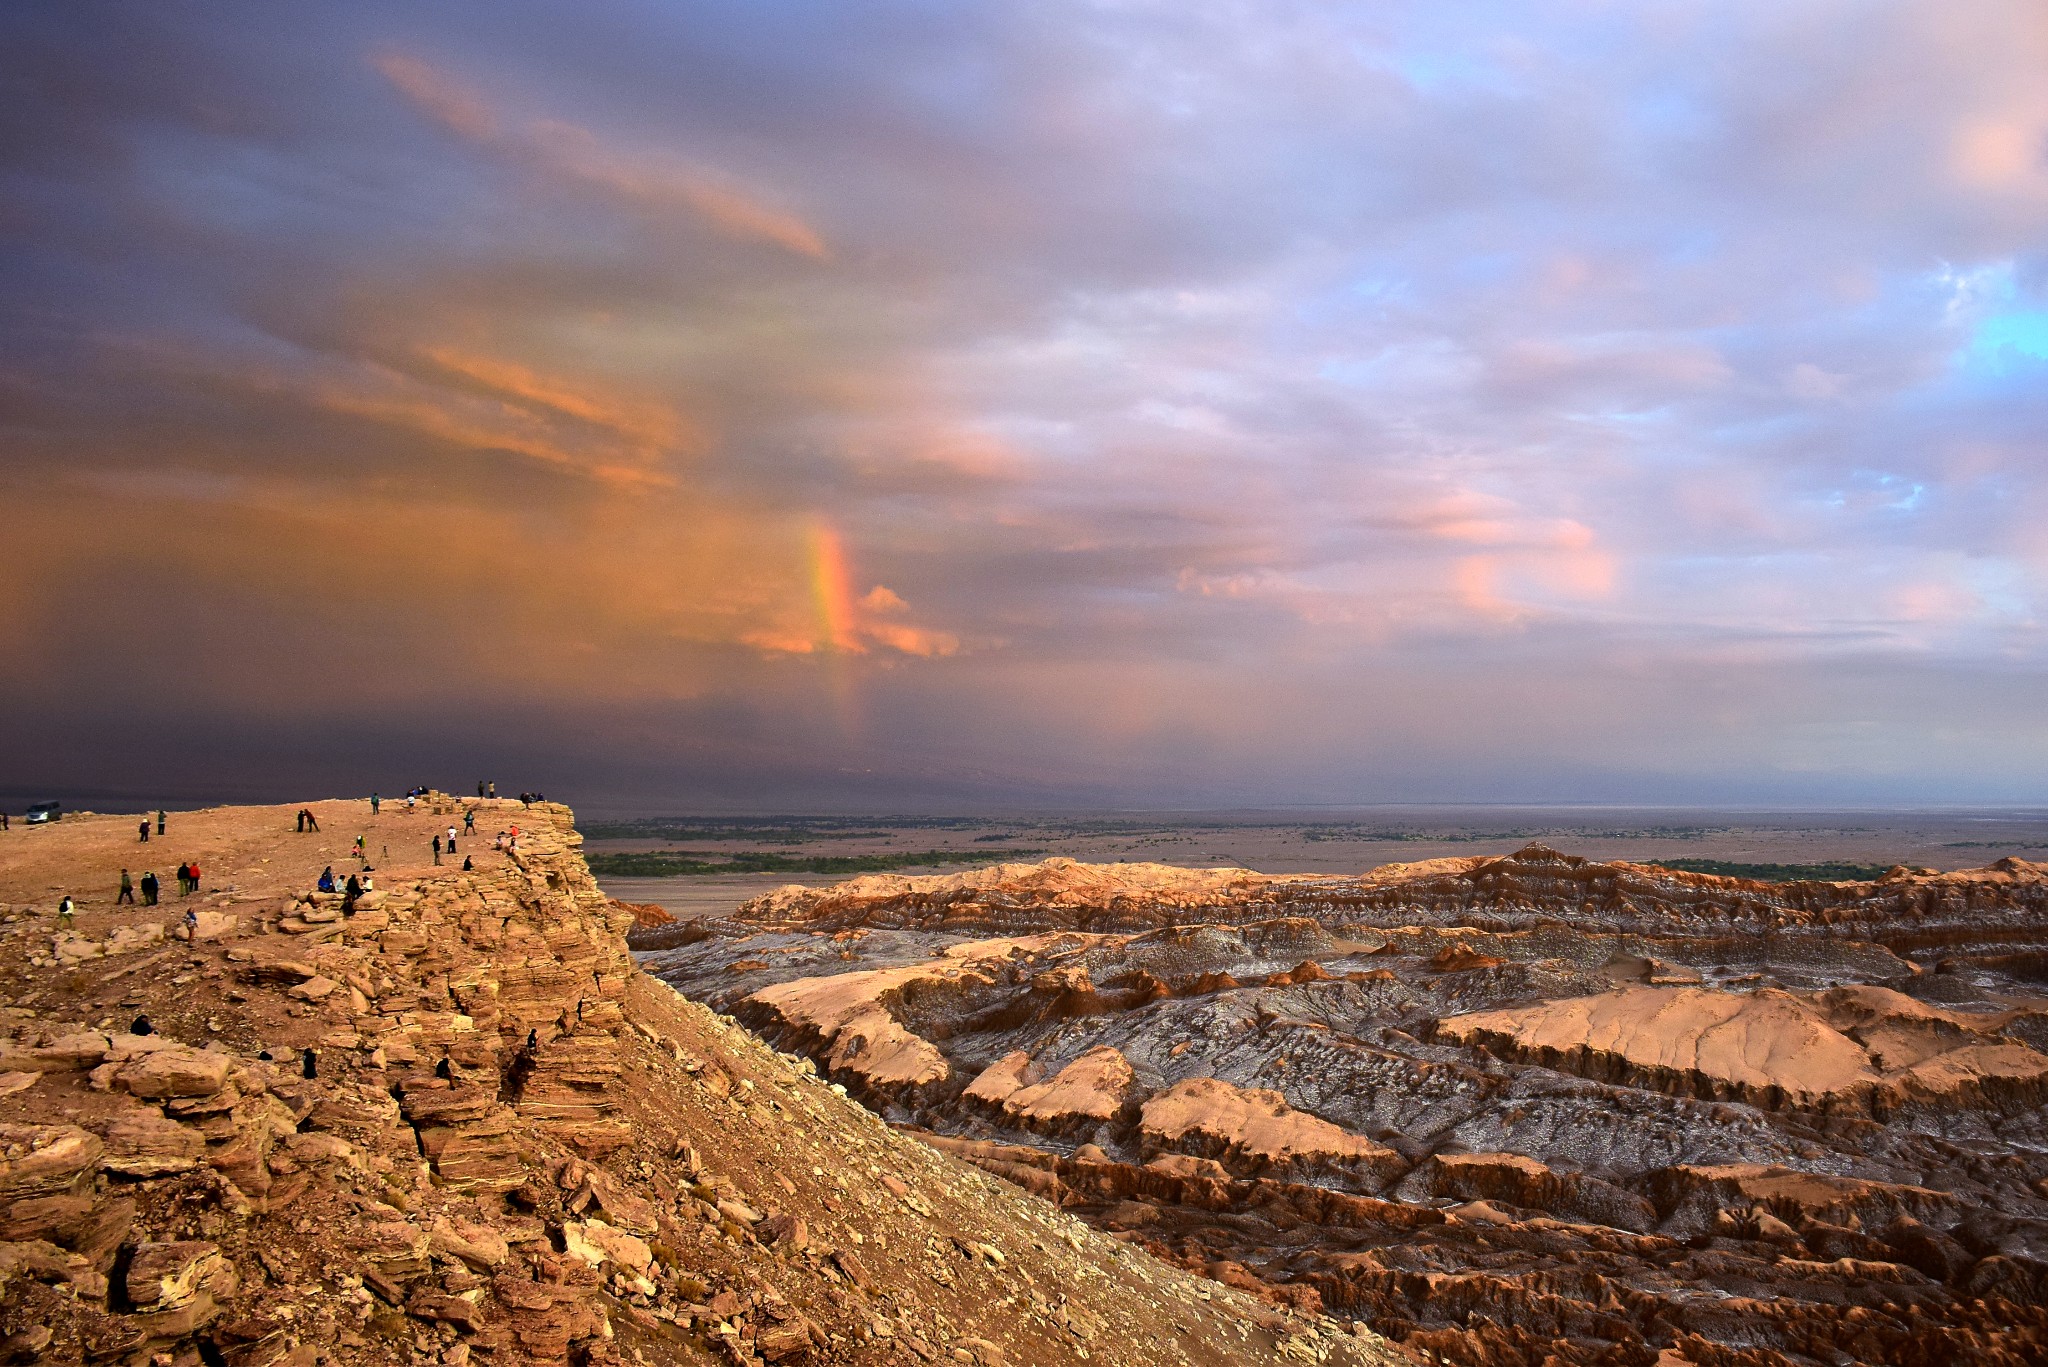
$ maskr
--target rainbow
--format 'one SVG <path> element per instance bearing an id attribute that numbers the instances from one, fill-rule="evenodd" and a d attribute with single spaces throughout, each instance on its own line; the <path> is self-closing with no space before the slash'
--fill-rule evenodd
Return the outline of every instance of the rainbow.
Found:
<path id="1" fill-rule="evenodd" d="M 827 680 L 842 733 L 850 739 L 857 738 L 861 726 L 851 657 L 864 652 L 857 635 L 856 608 L 851 588 L 852 578 L 844 548 L 835 529 L 821 519 L 812 523 L 809 533 L 810 576 L 815 620 L 815 643 L 817 651 L 824 656 Z"/>
<path id="2" fill-rule="evenodd" d="M 861 648 L 855 633 L 855 607 L 850 585 L 851 579 L 843 547 L 836 531 L 820 520 L 811 526 L 809 538 L 812 589 L 816 622 L 816 642 L 819 649 L 841 653 L 861 653 Z"/>

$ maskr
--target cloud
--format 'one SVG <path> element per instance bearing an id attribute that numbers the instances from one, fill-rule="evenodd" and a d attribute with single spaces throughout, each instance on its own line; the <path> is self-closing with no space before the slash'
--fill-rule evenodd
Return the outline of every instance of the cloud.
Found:
<path id="1" fill-rule="evenodd" d="M 576 785 L 743 803 L 748 793 L 1081 794 L 1111 800 L 1771 794 L 2041 794 L 2048 744 L 2035 702 L 2048 667 L 2048 406 L 2036 326 L 2048 312 L 2048 24 L 2013 0 L 1865 7 L 1341 6 L 859 6 L 787 16 L 725 0 L 669 10 L 506 4 L 488 30 L 377 0 L 327 13 L 236 3 L 109 31 L 57 6 L 0 18 L 1 139 L 1 494 L 24 537 L 0 611 L 0 702 L 49 724 L 0 750 L 12 773 L 58 774 L 138 712 L 225 755 L 238 717 L 317 718 L 395 766 L 446 727 L 451 756 L 525 738 Z M 824 526 L 844 554 L 838 596 L 822 615 L 814 552 Z M 199 648 L 162 649 L 166 620 Z"/>
<path id="2" fill-rule="evenodd" d="M 686 166 L 652 153 L 629 154 L 608 147 L 587 129 L 551 118 L 534 119 L 512 132 L 482 97 L 429 64 L 405 54 L 386 52 L 373 59 L 373 64 L 418 110 L 466 139 L 502 150 L 558 176 L 598 188 L 651 209 L 688 208 L 727 236 L 770 243 L 821 261 L 831 254 L 819 233 L 795 214 L 771 205 L 714 171 Z"/>

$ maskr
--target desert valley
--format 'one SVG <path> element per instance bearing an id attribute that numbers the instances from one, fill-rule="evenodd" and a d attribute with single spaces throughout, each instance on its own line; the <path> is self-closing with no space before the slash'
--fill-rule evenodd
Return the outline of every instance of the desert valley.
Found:
<path id="1" fill-rule="evenodd" d="M 1951 873 L 1896 867 L 1864 882 L 1764 882 L 1578 857 L 1533 844 L 1335 876 L 1048 860 L 945 875 L 880 875 L 759 895 L 726 915 L 636 931 L 646 969 L 804 1055 L 890 1121 L 1174 1263 L 1303 1311 L 1364 1320 L 1423 1359 L 1472 1364 L 2037 1361 L 2048 1348 L 2048 1052 L 2048 866 L 2013 857 Z"/>

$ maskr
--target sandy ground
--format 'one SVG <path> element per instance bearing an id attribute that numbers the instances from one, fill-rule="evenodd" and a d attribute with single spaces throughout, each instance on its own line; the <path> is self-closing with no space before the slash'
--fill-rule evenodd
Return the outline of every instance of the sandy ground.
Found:
<path id="1" fill-rule="evenodd" d="M 351 852 L 357 835 L 365 838 L 368 860 L 379 878 L 389 881 L 433 868 L 432 839 L 462 825 L 464 810 L 476 810 L 477 835 L 458 836 L 457 855 L 443 855 L 444 867 L 458 867 L 467 855 L 481 868 L 504 859 L 491 851 L 491 836 L 520 823 L 522 808 L 516 800 L 424 803 L 408 814 L 403 800 L 385 802 L 374 817 L 366 800 L 326 800 L 305 804 L 318 817 L 319 831 L 297 831 L 292 808 L 276 808 L 274 830 L 250 827 L 251 808 L 231 807 L 169 813 L 165 834 L 157 835 L 152 813 L 149 842 L 138 840 L 139 814 L 70 814 L 53 826 L 27 826 L 16 815 L 0 838 L 0 912 L 12 907 L 48 915 L 63 894 L 75 898 L 78 929 L 96 934 L 138 918 L 141 912 L 115 908 L 121 869 L 126 868 L 138 884 L 145 870 L 154 871 L 162 885 L 160 907 L 147 920 L 180 916 L 186 906 L 219 907 L 234 901 L 304 890 L 303 870 L 332 866 L 339 880 L 361 869 Z M 203 877 L 199 895 L 180 898 L 175 873 L 179 863 L 197 860 Z"/>

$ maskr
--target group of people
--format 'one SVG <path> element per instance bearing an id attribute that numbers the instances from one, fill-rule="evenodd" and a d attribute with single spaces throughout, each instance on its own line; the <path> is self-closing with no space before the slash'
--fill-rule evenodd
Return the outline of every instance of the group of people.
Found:
<path id="1" fill-rule="evenodd" d="M 148 843 L 151 837 L 151 823 L 146 816 L 138 825 L 139 843 Z M 161 835 L 165 833 L 167 817 L 167 813 L 160 809 L 156 814 L 156 834 Z"/>
<path id="2" fill-rule="evenodd" d="M 141 897 L 140 906 L 155 906 L 159 904 L 160 882 L 153 871 L 145 870 L 138 880 L 127 867 L 121 867 L 115 905 L 138 905 L 137 892 Z M 186 861 L 179 864 L 176 871 L 181 897 L 198 892 L 201 885 L 201 870 L 197 861 Z M 75 924 L 75 902 L 67 893 L 60 901 L 57 912 L 58 925 L 67 928 Z M 163 813 L 159 813 L 159 834 L 162 830 Z M 188 922 L 193 915 L 188 912 Z"/>
<path id="3" fill-rule="evenodd" d="M 299 833 L 318 832 L 320 828 L 317 816 L 310 808 L 302 808 L 297 814 L 297 824 L 296 828 Z"/>
<path id="4" fill-rule="evenodd" d="M 342 909 L 344 916 L 352 916 L 361 897 L 374 889 L 373 869 L 366 865 L 359 874 L 350 874 L 344 882 L 338 884 L 332 866 L 328 866 L 323 872 L 316 886 L 318 891 L 326 893 L 342 892 Z"/>
<path id="5" fill-rule="evenodd" d="M 117 904 L 135 904 L 135 893 L 139 890 L 143 899 L 141 905 L 150 906 L 158 905 L 160 884 L 153 871 L 144 871 L 139 881 L 132 878 L 129 870 L 125 867 L 120 870 Z M 199 890 L 201 883 L 201 869 L 196 861 L 186 861 L 179 864 L 176 871 L 181 896 L 191 895 Z"/>

